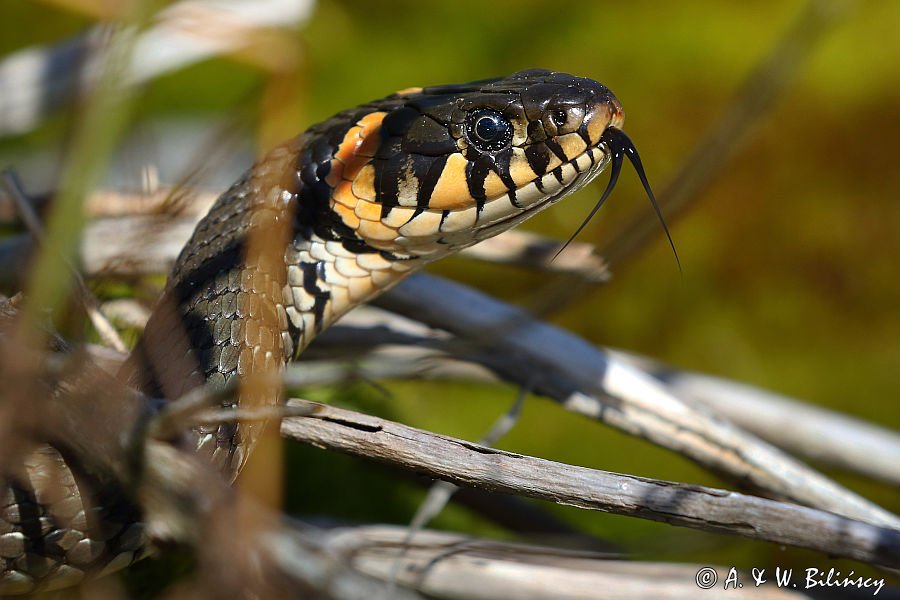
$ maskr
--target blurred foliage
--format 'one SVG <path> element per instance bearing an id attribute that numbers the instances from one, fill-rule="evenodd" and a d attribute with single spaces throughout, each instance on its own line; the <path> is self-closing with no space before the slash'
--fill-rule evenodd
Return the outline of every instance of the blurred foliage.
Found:
<path id="1" fill-rule="evenodd" d="M 622 347 L 682 366 L 750 382 L 900 429 L 900 276 L 900 174 L 896 146 L 900 132 L 900 3 L 856 2 L 820 46 L 774 110 L 757 124 L 749 141 L 684 218 L 670 224 L 685 271 L 680 277 L 662 235 L 643 255 L 621 267 L 610 284 L 592 290 L 551 318 L 596 343 Z M 800 0 L 762 0 L 750 3 L 704 1 L 664 3 L 654 1 L 570 3 L 523 0 L 515 2 L 321 0 L 311 21 L 297 32 L 302 51 L 292 118 L 308 125 L 336 111 L 408 86 L 472 80 L 541 65 L 599 79 L 615 91 L 628 113 L 626 128 L 640 149 L 651 179 L 658 191 L 729 103 L 743 78 L 772 47 L 806 5 Z M 565 413 L 548 402 L 531 398 L 519 425 L 500 445 L 511 450 L 598 468 L 710 485 L 723 484 L 678 456 Z M 289 505 L 298 512 L 366 520 L 407 521 L 422 493 L 373 466 L 309 449 L 292 448 L 287 471 Z M 441 383 L 391 382 L 388 399 L 363 386 L 311 393 L 440 432 L 476 439 L 513 400 L 514 389 Z M 819 565 L 824 558 L 766 544 L 725 539 L 640 521 L 552 507 L 557 513 L 643 557 L 739 564 L 745 567 L 778 564 Z M 141 120 L 165 114 L 251 114 L 267 86 L 267 74 L 241 61 L 216 59 L 148 84 L 136 108 Z M 0 54 L 31 44 L 60 40 L 86 26 L 85 18 L 37 4 L 1 3 Z M 512 301 L 527 303 L 541 286 L 554 284 L 549 276 L 452 259 L 433 269 Z M 579 238 L 601 246 L 632 214 L 654 219 L 634 176 L 626 172 L 614 198 Z M 606 182 L 601 181 L 525 226 L 563 239 L 576 227 Z M 900 511 L 898 490 L 837 473 L 835 477 L 895 511 Z M 24 148 L 56 139 L 65 128 L 62 118 L 12 143 Z M 493 528 L 457 509 L 440 518 L 440 525 L 466 526 L 484 534 Z"/>

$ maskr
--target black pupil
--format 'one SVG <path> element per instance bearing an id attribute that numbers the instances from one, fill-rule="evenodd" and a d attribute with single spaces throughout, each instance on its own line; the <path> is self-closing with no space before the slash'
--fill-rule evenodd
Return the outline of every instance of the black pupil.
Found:
<path id="1" fill-rule="evenodd" d="M 485 142 L 494 142 L 501 138 L 505 132 L 506 126 L 499 115 L 492 113 L 488 113 L 477 117 L 474 128 L 475 135 L 481 140 Z"/>
<path id="2" fill-rule="evenodd" d="M 561 110 L 553 111 L 552 118 L 554 122 L 557 126 L 561 126 L 565 124 L 567 120 L 567 116 L 566 112 Z"/>
<path id="3" fill-rule="evenodd" d="M 498 152 L 509 146 L 513 136 L 512 123 L 500 112 L 492 109 L 484 108 L 472 112 L 468 115 L 466 123 L 466 133 L 468 140 L 477 152 Z"/>

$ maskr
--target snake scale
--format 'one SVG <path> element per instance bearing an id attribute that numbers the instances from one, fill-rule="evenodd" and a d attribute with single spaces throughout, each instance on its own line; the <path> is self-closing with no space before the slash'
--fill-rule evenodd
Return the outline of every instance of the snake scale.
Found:
<path id="1" fill-rule="evenodd" d="M 375 297 L 424 265 L 508 229 L 590 182 L 608 163 L 613 165 L 611 181 L 596 210 L 612 189 L 624 155 L 631 159 L 646 184 L 634 146 L 621 130 L 623 109 L 609 89 L 593 80 L 536 68 L 501 78 L 462 84 L 408 89 L 336 114 L 264 156 L 216 201 L 178 257 L 164 293 L 120 376 L 152 397 L 174 400 L 202 384 L 219 389 L 233 378 L 279 370 L 306 347 L 316 335 L 350 309 Z M 60 587 L 123 567 L 144 555 L 148 544 L 138 510 L 110 486 L 96 481 L 70 460 L 63 443 L 39 445 L 0 487 L 0 593 L 23 593 Z M 262 426 L 243 424 L 193 428 L 183 443 L 199 452 L 228 478 L 237 477 Z M 239 386 L 232 405 L 276 405 L 280 389 L 264 386 Z"/>

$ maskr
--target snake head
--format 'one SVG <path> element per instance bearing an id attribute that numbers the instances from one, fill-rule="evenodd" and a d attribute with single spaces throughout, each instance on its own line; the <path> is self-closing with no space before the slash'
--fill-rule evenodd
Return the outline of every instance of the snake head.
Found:
<path id="1" fill-rule="evenodd" d="M 622 127 L 622 107 L 609 89 L 594 80 L 546 70 L 527 70 L 506 77 L 463 84 L 409 89 L 367 105 L 368 112 L 356 120 L 334 152 L 328 182 L 333 188 L 331 206 L 366 246 L 400 257 L 433 259 L 494 235 L 513 226 L 587 184 L 609 163 L 611 154 L 606 131 Z"/>

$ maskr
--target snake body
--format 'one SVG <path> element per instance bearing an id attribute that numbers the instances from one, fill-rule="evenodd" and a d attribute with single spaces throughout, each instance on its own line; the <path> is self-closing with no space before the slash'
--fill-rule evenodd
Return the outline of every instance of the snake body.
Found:
<path id="1" fill-rule="evenodd" d="M 610 90 L 593 80 L 546 70 L 527 70 L 506 77 L 464 84 L 409 89 L 339 113 L 268 153 L 216 201 L 178 257 L 164 293 L 122 375 L 152 397 L 175 400 L 199 385 L 219 389 L 235 377 L 250 380 L 254 373 L 276 372 L 305 348 L 316 335 L 350 309 L 373 298 L 424 265 L 508 229 L 574 191 L 595 177 L 616 153 L 608 140 L 621 140 L 622 109 Z M 70 461 L 64 447 L 41 445 L 0 490 L 0 542 L 0 592 L 11 593 L 56 587 L 127 565 L 144 554 L 146 544 L 138 510 Z M 236 477 L 258 437 L 260 425 L 241 424 L 194 428 L 184 441 L 229 477 Z M 275 405 L 281 391 L 269 384 L 240 385 L 231 405 Z"/>

